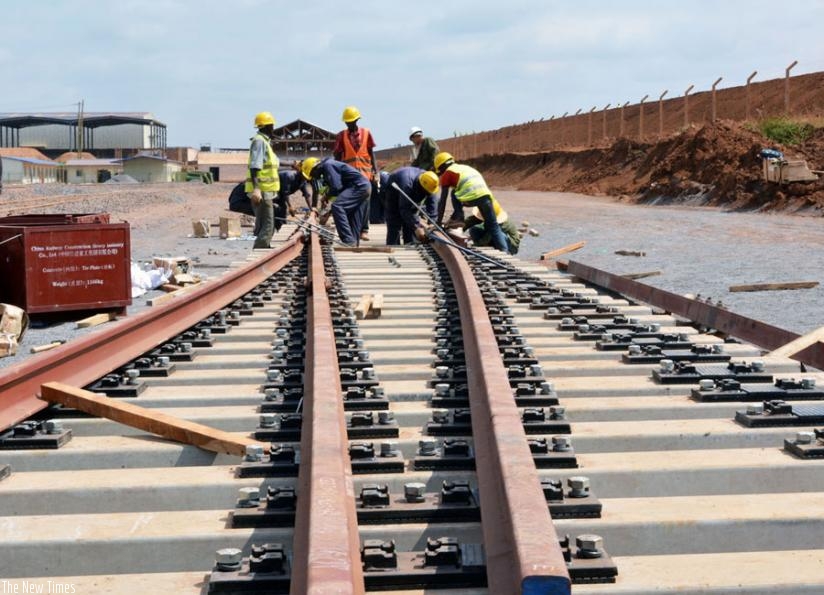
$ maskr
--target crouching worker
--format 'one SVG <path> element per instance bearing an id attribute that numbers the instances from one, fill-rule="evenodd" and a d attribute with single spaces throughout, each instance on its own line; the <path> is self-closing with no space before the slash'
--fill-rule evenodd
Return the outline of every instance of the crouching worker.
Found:
<path id="1" fill-rule="evenodd" d="M 480 247 L 492 245 L 492 237 L 487 228 L 484 217 L 477 207 L 473 207 L 471 215 L 464 220 L 464 231 L 468 234 L 474 245 Z M 516 227 L 509 219 L 507 213 L 502 208 L 495 198 L 493 198 L 493 209 L 496 216 L 497 223 L 505 236 L 507 244 L 507 252 L 513 255 L 517 254 L 520 242 L 520 236 Z"/>
<path id="2" fill-rule="evenodd" d="M 418 210 L 410 199 L 434 219 L 435 215 L 434 208 L 439 185 L 437 176 L 432 172 L 409 166 L 398 169 L 389 176 L 386 186 L 386 222 L 387 228 L 386 245 L 400 245 L 401 236 L 404 244 L 411 244 L 418 228 L 422 228 Z"/>
<path id="3" fill-rule="evenodd" d="M 321 160 L 311 157 L 303 160 L 301 168 L 303 177 L 309 181 L 315 181 L 327 187 L 327 197 L 331 205 L 331 212 L 341 243 L 351 246 L 359 246 L 360 232 L 367 212 L 368 202 L 371 191 L 371 182 L 357 170 L 346 164 L 328 157 Z"/>
<path id="4" fill-rule="evenodd" d="M 478 171 L 467 165 L 456 163 L 451 154 L 444 152 L 437 154 L 434 161 L 436 173 L 440 176 L 441 196 L 438 208 L 438 224 L 442 223 L 446 204 L 451 188 L 452 194 L 452 204 L 455 211 L 450 219 L 457 220 L 463 219 L 463 207 L 476 207 L 483 218 L 485 229 L 490 237 L 490 244 L 498 250 L 504 252 L 509 252 L 506 237 L 499 224 L 495 215 L 493 203 L 494 198 L 483 177 Z"/>

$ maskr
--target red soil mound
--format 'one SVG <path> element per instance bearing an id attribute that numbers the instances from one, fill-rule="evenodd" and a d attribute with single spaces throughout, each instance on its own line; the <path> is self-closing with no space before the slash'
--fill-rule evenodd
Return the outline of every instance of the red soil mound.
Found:
<path id="1" fill-rule="evenodd" d="M 608 148 L 593 148 L 580 151 L 556 151 L 485 156 L 469 161 L 484 174 L 490 184 L 524 190 L 561 191 L 619 196 L 642 202 L 685 202 L 736 209 L 771 210 L 824 213 L 824 180 L 780 186 L 763 180 L 759 153 L 762 148 L 773 147 L 783 151 L 787 157 L 805 159 L 811 169 L 824 168 L 824 130 L 820 129 L 802 145 L 791 148 L 780 147 L 736 123 L 723 121 L 697 128 L 692 128 L 656 143 L 640 143 L 621 138 Z"/>

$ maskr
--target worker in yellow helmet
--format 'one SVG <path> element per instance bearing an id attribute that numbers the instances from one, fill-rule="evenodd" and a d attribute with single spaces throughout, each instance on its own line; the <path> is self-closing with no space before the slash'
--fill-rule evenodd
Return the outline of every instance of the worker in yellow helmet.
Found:
<path id="1" fill-rule="evenodd" d="M 275 120 L 270 112 L 261 112 L 256 115 L 254 122 L 257 132 L 251 139 L 251 143 L 248 161 L 248 170 L 244 188 L 252 204 L 256 218 L 255 227 L 258 231 L 253 248 L 258 249 L 269 249 L 274 230 L 274 200 L 280 188 L 280 184 L 278 172 L 279 161 L 271 145 L 271 141 L 274 136 L 274 128 Z"/>
<path id="2" fill-rule="evenodd" d="M 342 114 L 342 120 L 347 128 L 337 133 L 333 154 L 335 160 L 345 163 L 362 173 L 372 187 L 371 193 L 377 194 L 379 187 L 379 182 L 377 162 L 374 155 L 375 140 L 370 130 L 357 124 L 362 117 L 358 108 L 354 106 L 346 106 Z M 367 198 L 367 210 L 362 229 L 357 230 L 361 239 L 368 240 L 369 219 L 371 208 Z"/>
<path id="3" fill-rule="evenodd" d="M 469 236 L 476 247 L 488 246 L 492 245 L 492 237 L 485 223 L 485 220 L 479 208 L 474 206 L 470 215 L 464 219 L 464 230 Z M 493 196 L 493 209 L 498 224 L 504 234 L 507 244 L 507 251 L 512 255 L 517 254 L 521 239 L 516 226 L 509 218 L 507 213 Z"/>
<path id="4" fill-rule="evenodd" d="M 503 252 L 510 252 L 505 235 L 498 222 L 494 209 L 495 200 L 482 175 L 475 169 L 467 165 L 456 163 L 452 155 L 446 152 L 436 154 L 434 161 L 435 172 L 440 176 L 441 196 L 438 207 L 438 223 L 442 223 L 446 202 L 451 190 L 454 213 L 451 220 L 463 220 L 463 207 L 477 207 L 484 220 L 484 227 L 490 235 L 492 245 L 497 249 Z"/>
<path id="5" fill-rule="evenodd" d="M 423 228 L 418 216 L 418 209 L 410 203 L 410 199 L 426 210 L 434 220 L 435 214 L 435 203 L 437 199 L 438 185 L 437 175 L 433 172 L 410 166 L 399 168 L 388 176 L 386 194 L 386 224 L 387 228 L 386 245 L 399 245 L 402 236 L 403 244 L 411 244 L 416 235 L 420 237 L 420 233 L 415 230 Z"/>

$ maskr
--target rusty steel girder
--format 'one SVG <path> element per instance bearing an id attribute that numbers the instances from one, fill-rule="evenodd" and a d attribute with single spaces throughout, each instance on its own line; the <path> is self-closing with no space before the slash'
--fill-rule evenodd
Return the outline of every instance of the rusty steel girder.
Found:
<path id="1" fill-rule="evenodd" d="M 566 271 L 585 282 L 645 303 L 689 320 L 708 328 L 714 329 L 720 333 L 741 339 L 767 350 L 774 350 L 798 338 L 799 334 L 750 318 L 734 313 L 722 308 L 654 287 L 574 261 L 569 261 Z M 824 346 L 820 341 L 788 357 L 820 369 L 824 369 Z"/>
<path id="2" fill-rule="evenodd" d="M 163 305 L 113 323 L 106 328 L 72 341 L 45 354 L 4 370 L 0 374 L 0 431 L 7 429 L 50 405 L 38 398 L 41 384 L 56 381 L 73 386 L 83 387 L 189 328 L 254 288 L 300 254 L 304 241 L 302 235 L 297 235 L 266 256 L 236 271 L 209 282 Z"/>
<path id="3" fill-rule="evenodd" d="M 322 254 L 318 235 L 313 233 L 310 244 L 303 411 L 297 505 L 293 546 L 293 572 L 289 589 L 292 594 L 319 593 L 361 594 L 365 592 L 351 467 L 339 367 Z"/>
<path id="4" fill-rule="evenodd" d="M 525 432 L 482 295 L 468 264 L 460 252 L 440 241 L 433 246 L 445 263 L 450 274 L 458 298 L 467 368 L 469 395 L 488 583 L 490 593 L 570 594 L 571 590 L 569 576 L 557 534 L 541 489 L 539 476 L 529 449 Z"/>

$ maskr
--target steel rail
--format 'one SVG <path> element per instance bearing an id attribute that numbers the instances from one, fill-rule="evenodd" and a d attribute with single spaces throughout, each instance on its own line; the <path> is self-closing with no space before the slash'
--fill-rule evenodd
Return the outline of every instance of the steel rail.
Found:
<path id="1" fill-rule="evenodd" d="M 189 328 L 251 290 L 300 255 L 304 242 L 303 235 L 296 235 L 272 252 L 240 269 L 213 280 L 163 305 L 113 323 L 108 327 L 81 337 L 38 357 L 23 362 L 0 372 L 0 430 L 6 429 L 47 407 L 47 403 L 38 398 L 41 385 L 47 382 L 58 381 L 74 386 L 83 387 Z"/>
<path id="2" fill-rule="evenodd" d="M 568 261 L 567 272 L 586 282 L 657 307 L 706 327 L 711 328 L 730 336 L 736 337 L 768 350 L 774 350 L 800 337 L 799 334 L 705 303 L 592 267 L 576 261 Z M 820 342 L 789 356 L 793 359 L 820 369 L 824 369 L 824 349 Z"/>
<path id="3" fill-rule="evenodd" d="M 569 576 L 557 534 L 541 489 L 539 477 L 528 446 L 527 439 L 481 292 L 465 258 L 442 242 L 433 246 L 446 265 L 454 285 L 459 305 L 464 347 L 466 356 L 469 395 L 488 583 L 489 593 L 569 594 L 571 590 Z"/>
<path id="4" fill-rule="evenodd" d="M 290 594 L 316 593 L 357 594 L 365 592 L 351 468 L 338 360 L 320 242 L 318 234 L 311 234 L 309 260 L 309 295 L 307 309 L 303 414 L 298 483 L 299 496 L 297 504 L 293 548 L 293 570 L 290 587 Z"/>

